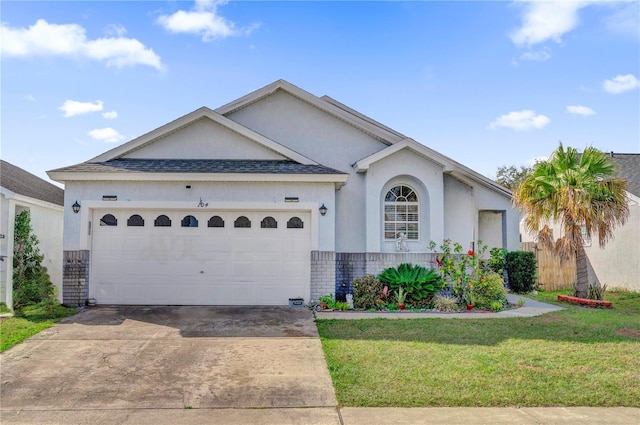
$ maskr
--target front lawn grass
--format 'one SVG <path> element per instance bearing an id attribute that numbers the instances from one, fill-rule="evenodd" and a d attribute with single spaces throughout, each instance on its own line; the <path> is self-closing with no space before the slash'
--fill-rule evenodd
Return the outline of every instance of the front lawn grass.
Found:
<path id="1" fill-rule="evenodd" d="M 640 406 L 640 294 L 626 293 L 607 293 L 606 299 L 613 302 L 613 309 L 594 309 L 561 303 L 565 310 L 532 318 L 478 319 L 421 319 L 399 320 L 376 319 L 356 320 L 317 320 L 318 327 L 339 403 L 346 406 Z M 540 293 L 537 299 L 551 303 L 559 293 Z"/>
<path id="2" fill-rule="evenodd" d="M 52 326 L 63 318 L 73 315 L 77 313 L 77 309 L 64 307 L 56 303 L 46 303 L 30 306 L 16 312 L 16 317 L 10 317 L 0 318 L 0 352 L 5 351 L 28 338 Z"/>

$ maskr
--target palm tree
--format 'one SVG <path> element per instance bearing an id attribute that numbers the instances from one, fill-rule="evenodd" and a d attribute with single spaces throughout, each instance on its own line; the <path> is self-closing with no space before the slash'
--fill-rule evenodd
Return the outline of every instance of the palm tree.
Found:
<path id="1" fill-rule="evenodd" d="M 629 212 L 625 189 L 627 181 L 613 177 L 615 169 L 607 155 L 592 147 L 587 147 L 581 155 L 575 149 L 568 146 L 565 151 L 561 143 L 547 161 L 537 163 L 519 187 L 513 193 L 513 204 L 524 213 L 527 230 L 538 234 L 539 240 L 543 245 L 553 249 L 564 260 L 575 254 L 577 275 L 576 296 L 586 297 L 588 289 L 587 259 L 583 244 L 583 232 L 588 238 L 597 234 L 601 249 L 612 238 L 614 229 L 626 222 Z M 563 236 L 554 243 L 549 225 L 552 221 L 561 224 Z"/>

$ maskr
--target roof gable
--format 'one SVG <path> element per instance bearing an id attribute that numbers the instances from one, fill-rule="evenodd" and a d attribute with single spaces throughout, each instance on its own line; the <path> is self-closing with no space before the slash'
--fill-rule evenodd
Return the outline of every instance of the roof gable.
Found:
<path id="1" fill-rule="evenodd" d="M 282 90 L 295 97 L 350 125 L 388 145 L 401 141 L 405 137 L 400 134 L 341 104 L 328 97 L 320 98 L 284 80 L 279 80 L 216 109 L 216 112 L 226 116 L 230 115 L 239 110 L 244 108 L 265 98 L 280 90 Z"/>
<path id="2" fill-rule="evenodd" d="M 507 197 L 511 197 L 512 192 L 494 181 L 447 157 L 409 138 L 405 138 L 404 140 L 356 162 L 353 166 L 358 173 L 366 172 L 373 163 L 380 161 L 402 150 L 409 150 L 443 167 L 443 172 L 471 186 L 476 182 Z"/>
<path id="3" fill-rule="evenodd" d="M 288 148 L 237 123 L 206 107 L 202 107 L 194 111 L 156 129 L 100 155 L 87 162 L 102 162 L 129 156 L 141 158 L 142 152 L 134 153 L 147 147 L 156 142 L 190 126 L 199 120 L 206 118 L 217 124 L 226 128 L 229 132 L 233 132 L 285 158 L 304 164 L 316 164 L 316 162 Z M 218 158 L 221 159 L 230 159 L 228 158 Z"/>
<path id="4" fill-rule="evenodd" d="M 155 139 L 152 143 L 145 144 L 125 154 L 120 158 L 159 159 L 217 159 L 240 160 L 285 160 L 287 157 L 273 150 L 206 117 L 202 117 L 175 131 Z"/>
<path id="5" fill-rule="evenodd" d="M 0 163 L 0 182 L 2 187 L 14 193 L 54 204 L 60 206 L 64 206 L 64 190 L 24 170 L 3 160 Z"/>

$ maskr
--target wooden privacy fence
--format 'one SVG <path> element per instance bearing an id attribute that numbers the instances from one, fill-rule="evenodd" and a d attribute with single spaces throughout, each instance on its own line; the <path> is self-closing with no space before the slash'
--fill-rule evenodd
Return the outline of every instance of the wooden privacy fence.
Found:
<path id="1" fill-rule="evenodd" d="M 574 287 L 577 279 L 575 257 L 572 257 L 563 262 L 552 251 L 544 249 L 535 242 L 524 242 L 520 244 L 521 250 L 534 252 L 537 260 L 537 284 L 541 289 L 550 291 L 554 290 L 569 289 Z"/>

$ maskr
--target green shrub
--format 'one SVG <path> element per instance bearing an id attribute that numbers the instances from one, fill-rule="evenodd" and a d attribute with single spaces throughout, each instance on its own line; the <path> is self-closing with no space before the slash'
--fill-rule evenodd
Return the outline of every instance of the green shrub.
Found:
<path id="1" fill-rule="evenodd" d="M 596 282 L 589 285 L 587 297 L 588 299 L 599 300 L 604 300 L 604 296 L 607 289 L 607 284 L 601 285 L 600 286 L 599 282 Z"/>
<path id="2" fill-rule="evenodd" d="M 476 307 L 487 310 L 492 308 L 492 303 L 497 302 L 502 305 L 506 300 L 506 291 L 502 277 L 498 274 L 494 272 L 490 272 L 483 277 L 480 281 L 474 283 L 473 289 L 473 293 L 475 297 L 475 303 Z"/>
<path id="3" fill-rule="evenodd" d="M 422 266 L 409 263 L 403 263 L 396 267 L 387 268 L 377 276 L 382 283 L 387 285 L 394 293 L 402 286 L 407 293 L 406 302 L 414 306 L 423 306 L 428 304 L 436 292 L 443 288 L 444 283 L 439 273 L 433 269 L 427 269 Z"/>
<path id="4" fill-rule="evenodd" d="M 382 296 L 383 284 L 374 276 L 369 274 L 360 279 L 355 279 L 353 283 L 354 292 L 353 295 L 353 302 L 355 308 L 365 309 L 378 308 L 378 301 Z"/>
<path id="5" fill-rule="evenodd" d="M 39 251 L 37 238 L 34 234 L 30 222 L 30 213 L 27 209 L 16 215 L 14 227 L 13 284 L 13 306 L 16 310 L 31 304 L 36 304 L 44 300 L 53 299 L 54 291 L 54 286 L 51 282 L 47 270 L 42 264 L 44 257 Z"/>
<path id="6" fill-rule="evenodd" d="M 536 280 L 536 271 L 537 266 L 534 252 L 524 251 L 513 251 L 508 253 L 507 253 L 505 261 L 509 282 L 512 291 L 519 293 L 526 293 L 531 292 L 534 288 Z"/>
<path id="7" fill-rule="evenodd" d="M 459 307 L 457 298 L 449 295 L 437 294 L 433 299 L 433 306 L 435 310 L 442 312 L 453 312 L 457 311 Z"/>
<path id="8" fill-rule="evenodd" d="M 508 252 L 505 248 L 496 248 L 498 247 L 490 249 L 490 257 L 488 265 L 489 269 L 494 272 L 500 275 L 502 274 L 504 269 L 505 265 L 506 256 Z"/>

